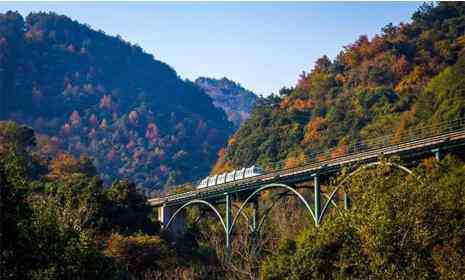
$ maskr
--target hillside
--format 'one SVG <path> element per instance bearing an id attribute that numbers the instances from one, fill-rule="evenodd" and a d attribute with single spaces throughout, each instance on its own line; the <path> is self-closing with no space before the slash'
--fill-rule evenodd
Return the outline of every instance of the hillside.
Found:
<path id="1" fill-rule="evenodd" d="M 202 88 L 213 100 L 214 105 L 224 110 L 227 115 L 229 120 L 238 128 L 249 116 L 258 98 L 254 93 L 244 88 L 240 85 L 226 78 L 218 79 L 200 77 L 195 80 L 195 84 Z"/>
<path id="2" fill-rule="evenodd" d="M 319 279 L 434 279 L 464 280 L 465 269 L 465 148 L 449 149 L 439 157 L 424 158 L 405 166 L 398 157 L 380 157 L 380 165 L 348 166 L 336 174 L 321 174 L 321 212 L 314 208 L 318 204 L 312 182 L 293 184 L 285 178 L 281 179 L 290 189 L 259 188 L 260 182 L 246 188 L 236 187 L 241 193 L 223 187 L 228 204 L 222 196 L 211 197 L 209 189 L 199 197 L 184 196 L 191 201 L 185 205 L 166 205 L 168 212 L 183 211 L 174 228 L 157 220 L 146 196 L 126 176 L 145 186 L 160 188 L 167 182 L 182 182 L 205 172 L 233 125 L 205 92 L 193 83 L 180 80 L 172 69 L 134 46 L 54 14 L 32 14 L 25 21 L 16 13 L 0 14 L 0 280 L 45 279 L 51 280 L 74 279 L 246 280 Z M 437 3 L 423 5 L 408 24 L 386 26 L 381 34 L 369 40 L 364 36 L 344 49 L 333 61 L 323 56 L 310 73 L 303 73 L 295 87 L 282 89 L 278 95 L 258 99 L 252 113 L 220 153 L 212 173 L 256 162 L 268 168 L 281 159 L 287 167 L 299 164 L 304 157 L 334 146 L 332 157 L 344 154 L 353 142 L 396 132 L 393 142 L 399 141 L 404 133 L 423 124 L 433 124 L 465 117 L 465 3 Z M 318 212 L 324 215 L 316 227 L 313 219 Z M 246 199 L 255 185 L 260 193 Z M 97 167 L 83 154 L 94 156 Z M 304 204 L 291 190 L 309 202 Z M 225 213 L 231 205 L 232 215 Z M 184 234 L 179 229 L 185 223 Z M 26 124 L 1 119 L 12 119 Z"/>
<path id="3" fill-rule="evenodd" d="M 358 140 L 371 138 L 393 133 L 399 134 L 422 123 L 435 123 L 465 117 L 465 3 L 440 3 L 436 6 L 426 3 L 413 15 L 411 23 L 397 26 L 390 24 L 382 28 L 382 33 L 370 39 L 363 35 L 352 44 L 346 46 L 333 61 L 324 56 L 316 61 L 314 69 L 308 73 L 303 72 L 294 88 L 283 88 L 279 93 L 259 102 L 251 116 L 229 140 L 228 146 L 220 152 L 220 158 L 213 169 L 214 173 L 242 166 L 258 163 L 265 167 L 270 167 L 274 162 L 283 161 L 285 166 L 289 167 L 297 165 L 306 157 L 312 157 L 314 152 L 334 148 L 334 155 L 340 155 L 347 152 L 347 147 Z"/>
<path id="4" fill-rule="evenodd" d="M 207 173 L 216 156 L 218 149 L 224 145 L 233 128 L 223 111 L 214 106 L 211 99 L 193 83 L 180 79 L 171 67 L 143 51 L 139 46 L 130 44 L 117 37 L 112 37 L 63 16 L 50 13 L 33 13 L 24 18 L 19 13 L 9 12 L 0 16 L 0 72 L 1 104 L 0 119 L 7 119 L 30 125 L 39 134 L 38 141 L 44 153 L 55 154 L 66 151 L 76 155 L 87 155 L 93 158 L 98 171 L 107 182 L 119 178 L 127 178 L 141 186 L 158 189 L 165 185 L 195 179 Z"/>

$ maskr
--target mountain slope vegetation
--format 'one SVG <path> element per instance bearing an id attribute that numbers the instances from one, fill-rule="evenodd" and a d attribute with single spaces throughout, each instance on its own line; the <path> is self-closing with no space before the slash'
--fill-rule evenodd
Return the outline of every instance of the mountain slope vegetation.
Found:
<path id="1" fill-rule="evenodd" d="M 213 105 L 211 99 L 192 82 L 181 80 L 170 66 L 157 60 L 138 46 L 129 44 L 118 37 L 112 37 L 63 16 L 52 13 L 33 13 L 24 18 L 16 12 L 0 13 L 0 72 L 1 104 L 0 119 L 12 120 L 32 126 L 38 134 L 38 143 L 50 153 L 70 152 L 75 155 L 87 155 L 93 158 L 98 171 L 106 182 L 121 178 L 127 178 L 146 188 L 158 189 L 165 185 L 194 179 L 206 173 L 215 160 L 218 149 L 224 145 L 233 128 L 224 113 Z"/>
<path id="2" fill-rule="evenodd" d="M 195 84 L 202 88 L 214 101 L 214 105 L 224 110 L 227 115 L 229 120 L 238 128 L 249 116 L 258 98 L 254 93 L 244 88 L 239 84 L 232 81 L 226 78 L 219 79 L 200 77 L 195 80 Z"/>
<path id="3" fill-rule="evenodd" d="M 362 36 L 352 44 L 345 47 L 333 61 L 324 56 L 316 61 L 314 69 L 308 73 L 302 73 L 295 87 L 281 89 L 278 95 L 272 95 L 259 101 L 251 116 L 230 139 L 227 147 L 219 153 L 220 157 L 213 169 L 214 173 L 256 163 L 268 168 L 276 162 L 283 162 L 286 167 L 294 166 L 317 151 L 333 148 L 336 156 L 345 153 L 348 146 L 362 140 L 392 134 L 401 135 L 410 128 L 423 124 L 436 124 L 441 122 L 465 117 L 465 3 L 441 3 L 437 5 L 425 4 L 413 14 L 411 23 L 396 26 L 389 24 L 382 29 L 382 33 L 370 39 L 366 36 Z"/>

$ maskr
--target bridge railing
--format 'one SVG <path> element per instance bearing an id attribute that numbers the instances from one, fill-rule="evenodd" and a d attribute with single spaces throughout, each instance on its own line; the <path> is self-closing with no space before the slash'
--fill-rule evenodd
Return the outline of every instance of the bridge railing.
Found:
<path id="1" fill-rule="evenodd" d="M 374 138 L 364 139 L 360 138 L 346 146 L 333 147 L 328 149 L 314 151 L 310 154 L 300 158 L 296 165 L 289 165 L 288 161 L 284 160 L 271 164 L 267 171 L 275 171 L 318 162 L 330 159 L 336 159 L 340 157 L 372 150 L 380 149 L 391 146 L 416 141 L 422 139 L 455 131 L 465 130 L 465 119 L 457 119 L 457 120 L 442 122 L 430 125 L 422 125 L 411 128 L 407 128 L 404 132 L 390 134 Z"/>
<path id="2" fill-rule="evenodd" d="M 400 133 L 395 133 L 379 137 L 367 139 L 359 139 L 341 149 L 341 147 L 335 147 L 325 150 L 315 151 L 310 155 L 306 155 L 294 166 L 289 166 L 286 160 L 273 163 L 264 171 L 269 172 L 290 172 L 297 171 L 302 167 L 313 164 L 330 160 L 336 160 L 339 158 L 361 153 L 414 142 L 427 138 L 438 136 L 448 133 L 453 132 L 465 131 L 465 118 L 452 121 L 442 122 L 430 125 L 422 125 L 407 129 Z M 181 193 L 166 193 L 157 198 L 162 200 L 168 196 L 173 199 L 180 198 L 184 196 L 188 196 L 198 192 L 195 188 L 200 182 L 200 180 L 194 182 L 190 182 L 171 189 L 188 186 L 191 190 Z M 230 184 L 226 183 L 218 186 L 225 187 Z M 201 191 L 208 191 L 206 188 Z M 211 187 L 216 189 L 217 187 Z"/>

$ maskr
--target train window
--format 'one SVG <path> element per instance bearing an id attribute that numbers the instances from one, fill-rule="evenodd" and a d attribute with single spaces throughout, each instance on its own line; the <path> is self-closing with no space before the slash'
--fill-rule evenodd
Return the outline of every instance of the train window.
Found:
<path id="1" fill-rule="evenodd" d="M 226 182 L 230 182 L 234 181 L 235 175 L 235 171 L 230 171 L 232 172 L 227 173 L 226 178 Z"/>
<path id="2" fill-rule="evenodd" d="M 208 186 L 212 186 L 216 184 L 216 180 L 218 176 L 217 175 L 209 177 L 208 184 Z"/>
<path id="3" fill-rule="evenodd" d="M 243 168 L 237 171 L 236 172 L 235 176 L 235 180 L 239 180 L 244 178 L 245 170 L 245 168 Z"/>
<path id="4" fill-rule="evenodd" d="M 220 175 L 219 175 L 217 179 L 217 184 L 221 184 L 225 183 L 226 175 L 228 174 L 224 173 Z"/>
<path id="5" fill-rule="evenodd" d="M 200 183 L 197 188 L 202 188 L 207 187 L 209 177 L 207 177 L 203 179 Z"/>

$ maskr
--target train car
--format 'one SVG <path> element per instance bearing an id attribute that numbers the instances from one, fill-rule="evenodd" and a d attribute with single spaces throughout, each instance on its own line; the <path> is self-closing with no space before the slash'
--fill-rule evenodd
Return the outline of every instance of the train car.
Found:
<path id="1" fill-rule="evenodd" d="M 254 165 L 248 168 L 244 168 L 226 173 L 223 173 L 219 175 L 210 176 L 205 178 L 201 181 L 197 187 L 197 189 L 208 187 L 235 181 L 235 180 L 239 180 L 256 176 L 263 174 L 263 170 L 258 166 Z"/>
<path id="2" fill-rule="evenodd" d="M 203 179 L 197 187 L 197 189 L 199 189 L 207 187 L 208 183 L 208 181 L 209 177 L 207 177 Z"/>
<path id="3" fill-rule="evenodd" d="M 259 166 L 253 165 L 245 170 L 244 178 L 247 178 L 257 176 L 263 174 L 263 171 Z"/>
<path id="4" fill-rule="evenodd" d="M 224 174 L 218 175 L 218 177 L 216 183 L 217 184 L 222 184 L 226 182 L 226 177 L 227 173 L 222 173 Z"/>
<path id="5" fill-rule="evenodd" d="M 234 170 L 232 171 L 228 173 L 227 172 L 226 178 L 226 182 L 230 182 L 234 181 L 235 176 L 235 172 L 237 171 Z"/>
<path id="6" fill-rule="evenodd" d="M 241 169 L 236 171 L 235 175 L 234 180 L 239 180 L 244 178 L 245 168 L 243 168 Z"/>
<path id="7" fill-rule="evenodd" d="M 208 184 L 207 185 L 208 187 L 216 185 L 216 181 L 218 176 L 216 175 L 212 176 L 210 176 L 208 180 Z"/>

